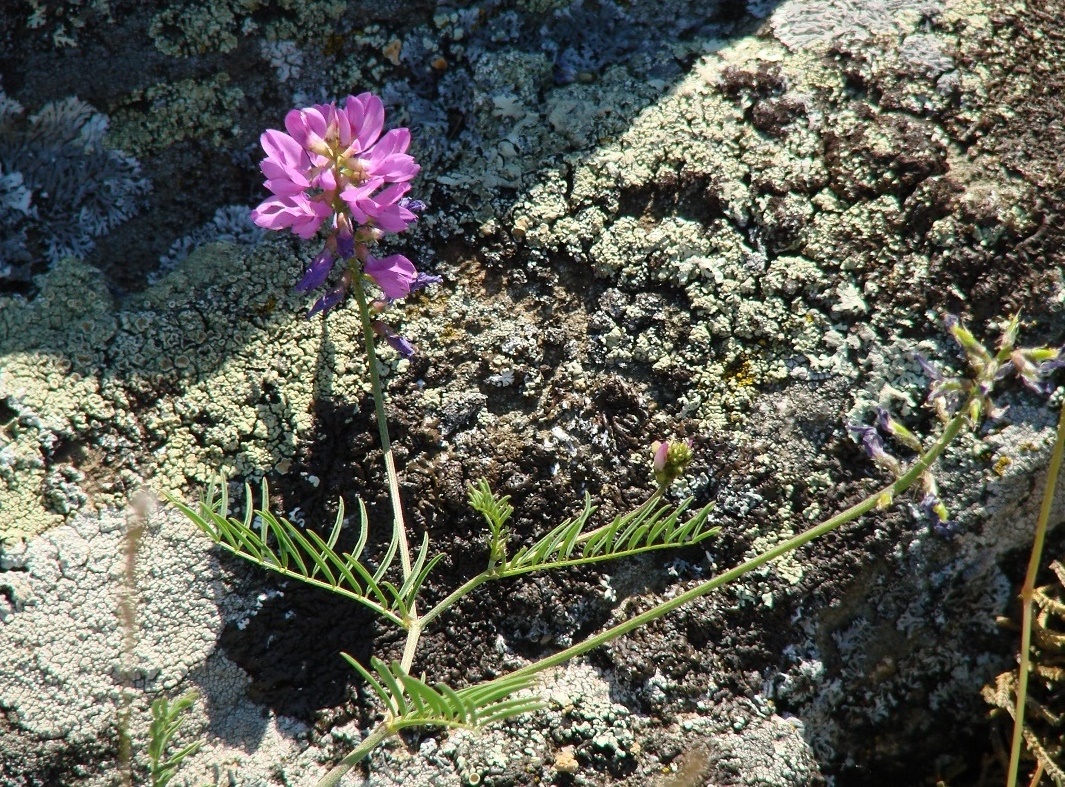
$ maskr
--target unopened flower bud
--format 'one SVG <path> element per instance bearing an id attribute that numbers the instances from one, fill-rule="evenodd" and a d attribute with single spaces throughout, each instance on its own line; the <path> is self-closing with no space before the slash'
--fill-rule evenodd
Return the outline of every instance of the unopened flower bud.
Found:
<path id="1" fill-rule="evenodd" d="M 692 460 L 693 454 L 691 440 L 686 441 L 657 441 L 651 445 L 654 456 L 652 466 L 655 477 L 661 488 L 665 488 L 682 475 Z"/>
<path id="2" fill-rule="evenodd" d="M 953 315 L 947 315 L 944 320 L 947 329 L 963 349 L 971 362 L 981 372 L 985 366 L 991 362 L 991 356 L 983 345 L 978 342 L 973 334 L 961 324 L 957 316 Z"/>
<path id="3" fill-rule="evenodd" d="M 923 447 L 920 441 L 910 430 L 894 419 L 885 408 L 878 407 L 876 411 L 878 425 L 881 430 L 897 439 L 904 445 L 919 454 L 923 452 Z"/>

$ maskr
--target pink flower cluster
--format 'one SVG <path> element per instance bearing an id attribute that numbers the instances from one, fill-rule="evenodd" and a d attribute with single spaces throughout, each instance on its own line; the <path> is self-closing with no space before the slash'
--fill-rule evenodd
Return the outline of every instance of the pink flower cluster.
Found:
<path id="1" fill-rule="evenodd" d="M 398 299 L 437 279 L 419 275 L 410 260 L 399 254 L 379 259 L 370 254 L 368 244 L 380 240 L 385 234 L 405 231 L 423 205 L 406 197 L 411 181 L 421 168 L 407 152 L 411 134 L 405 127 L 384 132 L 384 105 L 376 95 L 365 93 L 347 97 L 340 108 L 334 102 L 290 111 L 284 119 L 287 133 L 271 129 L 263 133 L 260 140 L 266 155 L 260 166 L 272 195 L 252 211 L 252 219 L 258 226 L 273 230 L 289 229 L 301 238 L 312 238 L 328 220 L 331 232 L 322 251 L 315 257 L 297 288 L 306 291 L 323 285 L 336 263 L 347 266 L 339 285 L 317 301 L 311 313 L 327 310 L 341 301 L 352 281 L 354 260 L 361 263 L 361 272 L 372 279 L 388 299 Z"/>

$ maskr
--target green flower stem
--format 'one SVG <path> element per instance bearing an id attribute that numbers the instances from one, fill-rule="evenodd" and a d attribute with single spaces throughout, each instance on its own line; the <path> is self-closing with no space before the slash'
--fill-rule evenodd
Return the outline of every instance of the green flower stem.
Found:
<path id="1" fill-rule="evenodd" d="M 916 460 L 911 468 L 892 484 L 841 513 L 751 559 L 736 567 L 698 585 L 683 593 L 580 643 L 507 674 L 507 678 L 531 675 L 562 664 L 653 621 L 694 600 L 856 519 L 877 507 L 886 495 L 893 498 L 913 485 L 967 425 L 968 402 L 946 425 L 942 435 L 928 450 Z"/>
<path id="2" fill-rule="evenodd" d="M 380 724 L 357 747 L 335 766 L 317 783 L 317 787 L 336 787 L 342 778 L 352 767 L 363 759 L 382 742 L 393 735 L 394 731 L 386 724 Z"/>
<path id="3" fill-rule="evenodd" d="M 366 294 L 363 286 L 361 271 L 355 271 L 353 277 L 353 290 L 358 304 L 371 383 L 375 404 L 376 416 L 384 457 L 396 531 L 398 536 L 404 581 L 412 574 L 412 565 L 400 495 L 399 482 L 388 432 L 388 427 L 384 405 L 384 393 L 378 368 L 375 347 L 375 339 Z M 414 617 L 413 606 L 410 615 Z"/>
<path id="4" fill-rule="evenodd" d="M 412 564 L 401 500 L 399 481 L 388 432 L 388 427 L 384 404 L 384 393 L 377 365 L 374 337 L 366 294 L 363 285 L 361 272 L 353 272 L 353 290 L 358 304 L 378 425 L 386 469 L 388 484 L 394 519 L 393 526 L 398 539 L 404 582 L 412 575 Z M 416 611 L 416 602 L 412 599 L 405 622 L 407 633 L 401 664 L 404 670 L 410 671 L 423 627 Z"/>
<path id="5" fill-rule="evenodd" d="M 1053 448 L 1042 502 L 1036 525 L 1035 533 L 1024 585 L 1021 591 L 1022 607 L 1022 619 L 1019 667 L 1010 760 L 1007 782 L 1007 787 L 1015 787 L 1017 782 L 1023 734 L 1028 679 L 1030 668 L 1030 656 L 1033 604 L 1036 581 L 1041 562 L 1046 534 L 1054 500 L 1056 483 L 1061 471 L 1065 446 L 1065 404 L 1060 411 L 1055 443 Z"/>

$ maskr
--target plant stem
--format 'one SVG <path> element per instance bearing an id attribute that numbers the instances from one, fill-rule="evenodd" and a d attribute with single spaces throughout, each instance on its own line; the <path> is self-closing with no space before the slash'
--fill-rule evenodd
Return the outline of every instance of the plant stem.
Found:
<path id="1" fill-rule="evenodd" d="M 946 426 L 942 435 L 928 450 L 916 460 L 911 468 L 892 484 L 841 513 L 751 559 L 736 567 L 698 585 L 651 609 L 568 648 L 508 674 L 507 678 L 534 674 L 559 665 L 647 624 L 692 601 L 828 533 L 876 508 L 885 494 L 894 497 L 912 486 L 966 426 L 968 402 Z"/>
<path id="2" fill-rule="evenodd" d="M 1028 679 L 1030 667 L 1030 655 L 1033 601 L 1038 572 L 1040 567 L 1047 529 L 1053 505 L 1056 483 L 1060 473 L 1065 452 L 1065 404 L 1060 410 L 1055 443 L 1052 453 L 1025 580 L 1021 591 L 1022 609 L 1021 644 L 1013 731 L 1007 787 L 1016 787 L 1022 743 Z"/>
<path id="3" fill-rule="evenodd" d="M 435 605 L 419 619 L 423 627 L 443 613 L 463 597 L 487 581 L 494 579 L 508 578 L 553 566 L 544 564 L 521 569 L 507 570 L 505 559 L 501 565 L 496 565 L 474 576 Z M 663 489 L 657 489 L 633 514 L 639 514 L 659 501 L 663 493 Z M 576 543 L 583 543 L 595 535 L 610 527 L 611 522 L 599 528 L 583 534 L 576 539 Z M 613 555 L 606 555 L 601 559 L 606 560 L 613 558 Z M 587 562 L 599 562 L 594 559 Z"/>
<path id="4" fill-rule="evenodd" d="M 336 787 L 342 778 L 352 767 L 363 759 L 378 745 L 394 733 L 387 724 L 380 724 L 361 742 L 359 746 L 350 753 L 334 767 L 317 783 L 317 787 Z"/>
<path id="5" fill-rule="evenodd" d="M 419 619 L 423 627 L 447 610 L 456 602 L 482 584 L 498 575 L 486 571 L 476 575 L 453 591 L 445 598 L 436 604 Z"/>
<path id="6" fill-rule="evenodd" d="M 393 526 L 398 540 L 404 581 L 412 575 L 412 564 L 403 511 L 398 477 L 390 442 L 384 404 L 384 393 L 377 365 L 374 335 L 365 291 L 362 284 L 361 273 L 356 272 L 353 277 L 353 288 L 359 309 L 379 431 L 385 463 L 394 520 Z M 407 632 L 401 664 L 406 672 L 411 668 L 423 626 L 416 611 L 416 603 L 412 598 L 407 618 L 404 622 L 407 628 Z"/>
<path id="7" fill-rule="evenodd" d="M 384 395 L 376 357 L 374 333 L 361 273 L 356 271 L 353 280 L 353 290 L 358 304 L 371 383 L 375 406 L 376 416 L 386 469 L 389 490 L 393 511 L 395 528 L 398 536 L 404 582 L 411 575 L 412 565 L 400 495 L 399 482 L 388 432 L 388 427 L 384 405 Z M 416 616 L 412 605 L 411 616 Z"/>

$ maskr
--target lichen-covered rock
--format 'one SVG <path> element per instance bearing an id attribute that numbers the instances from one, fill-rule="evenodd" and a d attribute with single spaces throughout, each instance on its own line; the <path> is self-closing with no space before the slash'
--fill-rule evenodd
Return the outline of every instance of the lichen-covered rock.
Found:
<path id="1" fill-rule="evenodd" d="M 96 240 L 136 214 L 151 184 L 141 176 L 139 161 L 115 147 L 114 135 L 107 135 L 108 119 L 77 97 L 49 103 L 26 119 L 23 107 L 0 90 L 0 217 L 6 230 L 0 244 L 0 279 L 28 279 L 34 254 L 43 255 L 52 265 L 67 255 L 83 256 L 94 248 Z"/>
<path id="2" fill-rule="evenodd" d="M 125 50 L 151 66 L 87 88 L 156 183 L 146 215 L 114 230 L 84 262 L 68 258 L 0 302 L 0 502 L 5 549 L 0 561 L 0 649 L 94 623 L 110 644 L 80 662 L 68 637 L 54 712 L 30 695 L 50 680 L 46 662 L 26 664 L 19 694 L 3 695 L 6 779 L 103 783 L 88 764 L 114 758 L 115 681 L 94 672 L 114 651 L 116 620 L 79 603 L 110 591 L 95 567 L 114 566 L 118 537 L 102 528 L 141 486 L 192 496 L 217 473 L 270 480 L 275 507 L 312 527 L 333 517 L 336 497 L 366 499 L 375 526 L 388 518 L 356 317 L 350 307 L 310 320 L 291 286 L 316 248 L 275 238 L 255 245 L 209 217 L 258 193 L 253 150 L 261 127 L 278 127 L 290 105 L 374 88 L 397 123 L 411 126 L 423 171 L 415 186 L 430 208 L 398 247 L 446 283 L 389 315 L 420 351 L 409 363 L 384 351 L 393 429 L 413 526 L 449 551 L 427 592 L 444 593 L 481 567 L 482 526 L 464 505 L 466 483 L 483 475 L 514 500 L 520 539 L 544 532 L 590 492 L 606 517 L 632 507 L 650 487 L 646 446 L 674 434 L 693 436 L 697 455 L 681 491 L 715 502 L 723 535 L 704 550 L 484 589 L 427 633 L 417 667 L 456 686 L 494 675 L 649 607 L 662 595 L 736 564 L 846 507 L 884 481 L 846 432 L 882 404 L 926 438 L 936 422 L 921 406 L 928 380 L 916 356 L 961 365 L 938 321 L 952 310 L 990 341 L 1003 317 L 1023 307 L 1025 343 L 1061 344 L 1063 333 L 1061 124 L 1065 48 L 1052 7 L 1000 10 L 973 0 L 717 4 L 659 0 L 646 3 L 476 3 L 460 9 L 360 4 L 227 4 L 190 8 L 162 1 L 138 10 Z M 1004 418 L 961 440 L 936 475 L 957 526 L 942 536 L 909 501 L 782 560 L 544 679 L 548 710 L 477 737 L 428 735 L 387 746 L 370 764 L 375 784 L 780 784 L 901 783 L 974 762 L 964 730 L 983 730 L 979 686 L 1010 662 L 1011 644 L 993 626 L 1011 593 L 1010 551 L 1026 546 L 1054 420 L 1045 403 L 1006 384 Z M 349 608 L 278 581 L 201 561 L 203 544 L 179 518 L 160 515 L 148 541 L 166 574 L 144 580 L 150 615 L 177 643 L 139 690 L 203 690 L 190 735 L 204 735 L 208 747 L 187 765 L 190 784 L 226 775 L 242 784 L 310 782 L 360 738 L 372 711 L 336 652 L 395 657 L 402 643 Z M 27 70 L 16 98 L 36 111 L 94 55 L 64 52 L 53 86 Z M 71 608 L 43 623 L 33 599 L 52 598 L 50 565 Z M 0 184 L 13 217 L 23 196 L 5 163 Z M 212 581 L 235 589 L 211 619 Z M 196 622 L 174 617 L 190 597 Z"/>

